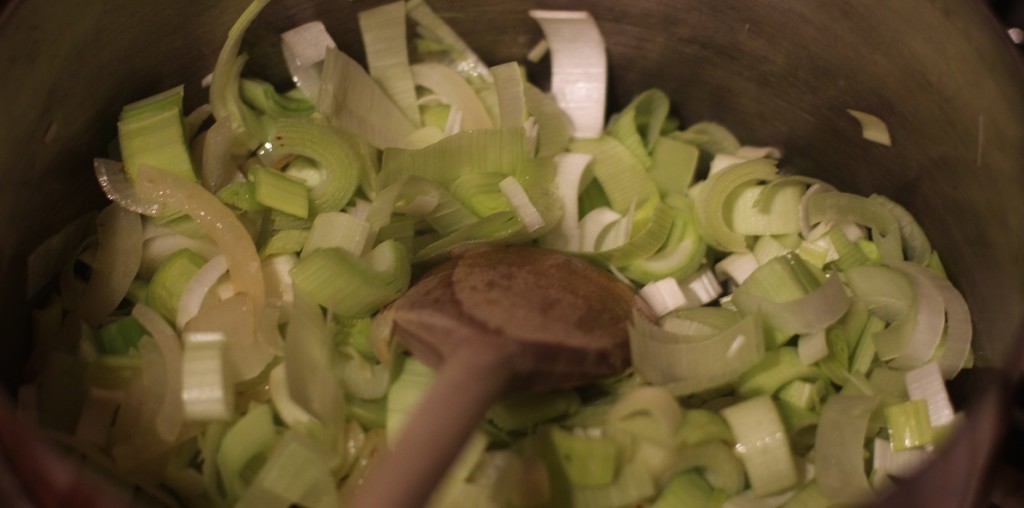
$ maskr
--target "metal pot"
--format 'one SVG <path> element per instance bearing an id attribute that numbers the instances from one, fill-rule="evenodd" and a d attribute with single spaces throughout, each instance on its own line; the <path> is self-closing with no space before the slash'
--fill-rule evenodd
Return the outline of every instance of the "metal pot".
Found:
<path id="1" fill-rule="evenodd" d="M 431 4 L 491 64 L 522 58 L 541 34 L 525 12 L 532 7 L 587 9 L 596 17 L 608 44 L 612 105 L 622 105 L 638 92 L 655 85 L 669 93 L 683 122 L 711 119 L 729 125 L 747 143 L 783 146 L 786 170 L 822 178 L 854 193 L 882 193 L 907 206 L 919 219 L 974 312 L 977 367 L 954 383 L 954 395 L 967 411 L 966 423 L 930 468 L 892 494 L 894 506 L 967 506 L 979 503 L 1007 417 L 1008 393 L 1018 374 L 1018 326 L 1024 313 L 1024 176 L 1024 79 L 1009 42 L 981 3 L 956 0 L 928 0 L 819 2 L 808 0 L 651 0 L 640 2 L 585 0 L 506 0 L 483 2 L 431 0 Z M 203 97 L 199 82 L 210 70 L 229 27 L 247 0 L 150 1 L 100 0 L 86 3 L 54 0 L 47 2 L 9 2 L 0 13 L 0 98 L 0 238 L 0 320 L 6 331 L 0 345 L 0 374 L 8 389 L 17 386 L 29 348 L 25 258 L 36 245 L 76 217 L 102 203 L 89 163 L 114 138 L 121 105 L 183 82 L 193 106 Z M 300 23 L 320 18 L 349 54 L 362 55 L 354 12 L 380 2 L 325 2 L 277 0 L 257 20 L 243 44 L 252 57 L 248 73 L 285 80 L 276 34 Z M 847 108 L 870 112 L 886 120 L 894 140 L 891 148 L 866 142 Z M 7 456 L 18 477 L 30 476 L 17 455 Z M 20 433 L 7 427 L 0 436 L 7 449 Z"/>

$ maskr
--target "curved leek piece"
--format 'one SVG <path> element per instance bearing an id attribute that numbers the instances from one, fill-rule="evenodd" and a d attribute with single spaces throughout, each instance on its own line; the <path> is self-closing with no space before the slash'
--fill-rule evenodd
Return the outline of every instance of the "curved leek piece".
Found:
<path id="1" fill-rule="evenodd" d="M 513 212 L 498 212 L 456 230 L 444 237 L 428 245 L 416 253 L 413 262 L 419 262 L 436 258 L 450 252 L 456 247 L 478 243 L 496 242 L 501 243 L 510 240 L 513 235 L 523 230 L 523 226 Z"/>
<path id="2" fill-rule="evenodd" d="M 781 158 L 781 153 L 777 148 L 771 147 L 764 147 L 742 146 L 732 154 L 721 153 L 715 154 L 710 163 L 709 174 L 713 174 L 730 166 L 754 159 L 761 158 L 768 158 L 778 160 Z"/>
<path id="3" fill-rule="evenodd" d="M 828 399 L 822 409 L 815 442 L 816 473 L 817 481 L 823 494 L 833 504 L 859 504 L 868 500 L 874 495 L 865 473 L 864 458 L 864 444 L 871 415 L 879 403 L 879 399 L 875 397 L 843 395 L 839 394 Z"/>
<path id="4" fill-rule="evenodd" d="M 650 508 L 669 508 L 691 506 L 712 506 L 713 489 L 700 473 L 692 471 L 675 475 L 664 487 Z"/>
<path id="5" fill-rule="evenodd" d="M 713 487 L 730 495 L 739 493 L 747 483 L 743 465 L 732 450 L 725 443 L 718 441 L 712 441 L 683 447 L 678 453 L 678 462 L 661 479 L 666 482 L 677 474 L 692 469 L 698 469 L 702 474 L 705 480 Z"/>
<path id="6" fill-rule="evenodd" d="M 638 282 L 650 282 L 668 277 L 679 279 L 687 277 L 694 273 L 703 262 L 706 251 L 706 245 L 698 230 L 691 200 L 683 195 L 669 195 L 663 201 L 671 213 L 672 223 L 668 236 L 658 251 L 651 255 L 628 264 L 622 270 L 627 277 Z"/>
<path id="7" fill-rule="evenodd" d="M 410 279 L 410 267 L 407 254 L 402 246 L 394 241 L 385 241 L 361 258 L 339 248 L 319 249 L 302 258 L 291 271 L 295 290 L 340 316 L 351 317 L 368 316 L 381 307 L 397 298 L 408 286 Z"/>
<path id="8" fill-rule="evenodd" d="M 751 316 L 721 333 L 701 341 L 694 342 L 688 341 L 639 317 L 635 318 L 630 328 L 630 348 L 635 369 L 646 379 L 654 384 L 663 385 L 675 395 L 686 395 L 730 384 L 737 380 L 742 372 L 758 362 L 764 354 L 764 342 L 759 322 L 755 316 Z"/>
<path id="9" fill-rule="evenodd" d="M 900 261 L 904 259 L 903 248 L 901 237 L 900 224 L 889 209 L 878 202 L 853 194 L 838 192 L 820 192 L 808 196 L 806 200 L 806 213 L 810 226 L 827 220 L 836 223 L 854 222 L 871 228 L 872 240 L 877 244 L 883 261 Z"/>
<path id="10" fill-rule="evenodd" d="M 625 243 L 613 248 L 596 252 L 595 255 L 613 266 L 629 266 L 638 261 L 646 259 L 655 254 L 664 243 L 673 226 L 673 214 L 671 209 L 655 200 L 645 202 L 645 208 L 654 205 L 654 211 L 645 227 L 633 233 Z M 645 211 L 638 211 L 637 215 L 645 214 Z"/>
<path id="11" fill-rule="evenodd" d="M 404 206 L 396 207 L 396 211 L 413 216 L 422 216 L 430 226 L 443 235 L 451 234 L 460 229 L 472 225 L 480 219 L 475 215 L 450 194 L 438 185 L 428 180 L 417 177 L 410 177 L 407 184 L 403 187 L 400 204 Z M 429 206 L 418 207 L 418 203 Z"/>
<path id="12" fill-rule="evenodd" d="M 524 81 L 523 74 L 518 63 L 510 62 L 491 68 L 494 77 L 495 90 L 498 102 L 499 120 L 498 126 L 503 128 L 522 127 L 527 118 L 526 114 L 527 108 L 524 90 Z"/>
<path id="13" fill-rule="evenodd" d="M 408 49 L 406 42 L 406 19 L 405 4 L 399 1 L 362 11 L 358 15 L 358 19 L 369 72 L 404 114 L 417 127 L 421 122 L 414 81 L 409 62 Z"/>
<path id="14" fill-rule="evenodd" d="M 291 95 L 278 93 L 272 84 L 261 80 L 249 78 L 242 78 L 240 85 L 240 93 L 245 102 L 259 112 L 273 119 L 284 117 L 308 117 L 314 113 L 314 104 L 304 97 L 295 97 Z"/>
<path id="15" fill-rule="evenodd" d="M 898 267 L 906 273 L 914 273 L 929 283 L 938 291 L 945 309 L 945 315 L 944 344 L 942 350 L 942 354 L 938 359 L 939 366 L 945 379 L 952 379 L 965 366 L 966 360 L 970 353 L 973 331 L 970 311 L 964 298 L 960 293 L 947 279 L 936 274 L 925 268 L 920 268 L 910 263 L 902 263 Z"/>
<path id="16" fill-rule="evenodd" d="M 241 72 L 247 57 L 239 55 L 242 37 L 254 19 L 270 1 L 268 0 L 254 0 L 238 19 L 228 32 L 228 37 L 220 51 L 213 71 L 209 97 L 214 117 L 219 121 L 228 121 L 233 130 L 235 142 L 242 151 L 250 151 L 266 138 L 265 132 L 256 112 L 243 102 L 240 92 Z"/>
<path id="17" fill-rule="evenodd" d="M 913 296 L 907 313 L 883 331 L 876 333 L 873 337 L 880 358 L 888 360 L 890 366 L 898 368 L 911 368 L 920 366 L 932 358 L 941 341 L 945 322 L 945 309 L 943 297 L 933 280 L 933 275 L 925 268 L 910 262 L 899 262 L 894 264 L 895 268 L 907 276 L 913 290 Z"/>
<path id="18" fill-rule="evenodd" d="M 713 266 L 714 272 L 720 279 L 728 281 L 735 287 L 741 285 L 758 268 L 759 264 L 756 256 L 751 252 L 736 252 L 727 256 Z"/>
<path id="19" fill-rule="evenodd" d="M 887 126 L 884 121 L 874 115 L 850 109 L 845 110 L 859 122 L 862 130 L 862 137 L 867 140 L 886 146 L 892 146 L 891 137 Z"/>
<path id="20" fill-rule="evenodd" d="M 807 334 L 821 330 L 837 322 L 846 312 L 851 302 L 838 275 L 833 273 L 828 274 L 824 283 L 817 288 L 802 286 L 794 278 L 799 279 L 800 265 L 807 266 L 797 255 L 791 253 L 773 259 L 754 272 L 733 294 L 732 303 L 744 314 L 758 313 L 765 319 L 765 323 L 786 338 L 794 334 Z"/>
<path id="21" fill-rule="evenodd" d="M 675 311 L 662 318 L 661 326 L 667 330 L 680 335 L 698 336 L 703 335 L 714 335 L 739 323 L 743 318 L 737 311 L 719 307 L 699 307 L 688 309 L 683 309 Z"/>
<path id="22" fill-rule="evenodd" d="M 640 162 L 633 157 L 627 148 L 614 138 L 607 136 L 595 139 L 585 140 L 578 139 L 573 141 L 569 147 L 572 152 L 591 154 L 594 158 L 589 167 L 606 194 L 612 209 L 619 213 L 624 213 L 632 206 L 641 204 L 658 197 L 658 190 Z"/>
<path id="23" fill-rule="evenodd" d="M 442 18 L 436 14 L 424 0 L 409 0 L 406 5 L 407 15 L 418 24 L 417 33 L 436 43 L 443 45 L 453 60 L 450 65 L 466 78 L 487 83 L 493 80 L 488 67 Z"/>
<path id="24" fill-rule="evenodd" d="M 417 176 L 445 186 L 464 174 L 475 172 L 489 172 L 511 175 L 515 174 L 526 158 L 524 147 L 524 132 L 522 128 L 507 129 L 490 129 L 462 132 L 447 137 L 432 145 L 416 150 L 393 148 L 384 150 L 380 179 L 381 186 L 388 186 L 407 176 Z"/>
<path id="25" fill-rule="evenodd" d="M 329 124 L 346 129 L 376 148 L 405 147 L 407 139 L 417 128 L 364 69 L 357 62 L 341 51 L 329 47 L 324 61 L 321 86 L 317 97 L 316 110 L 326 118 Z"/>
<path id="26" fill-rule="evenodd" d="M 283 119 L 276 123 L 273 143 L 275 151 L 305 157 L 314 161 L 321 175 L 320 180 L 309 192 L 310 206 L 313 210 L 318 212 L 339 210 L 346 205 L 354 193 L 365 162 L 358 152 L 353 140 L 339 130 L 307 121 Z"/>
<path id="27" fill-rule="evenodd" d="M 795 234 L 800 232 L 799 206 L 806 189 L 803 183 L 796 182 L 787 184 L 771 185 L 750 185 L 739 188 L 728 197 L 724 210 L 727 227 L 739 235 L 750 236 Z"/>
<path id="28" fill-rule="evenodd" d="M 96 326 L 115 309 L 128 292 L 129 287 L 140 267 L 142 255 L 142 225 L 139 215 L 124 209 L 115 203 L 107 206 L 97 217 L 98 248 L 90 277 L 78 300 L 79 304 L 78 310 L 84 320 L 91 325 Z"/>
<path id="29" fill-rule="evenodd" d="M 433 92 L 454 109 L 462 113 L 460 130 L 490 129 L 494 126 L 485 106 L 471 86 L 455 71 L 448 66 L 436 63 L 419 63 L 411 66 L 413 79 L 417 86 L 423 87 Z M 520 124 L 513 127 L 521 127 Z"/>
<path id="30" fill-rule="evenodd" d="M 136 183 L 139 193 L 147 198 L 159 200 L 169 209 L 183 211 L 201 226 L 206 235 L 215 242 L 226 258 L 233 285 L 236 291 L 246 293 L 251 297 L 255 306 L 261 306 L 266 295 L 259 256 L 248 232 L 231 210 L 213 195 L 197 184 L 161 170 L 142 165 L 139 169 Z"/>
<path id="31" fill-rule="evenodd" d="M 167 91 L 130 104 L 124 107 L 118 120 L 118 140 L 126 171 L 130 178 L 134 178 L 139 165 L 145 164 L 157 167 L 194 181 L 196 177 L 188 147 L 188 141 L 185 137 L 184 122 L 182 112 L 183 86 L 180 85 Z"/>
<path id="32" fill-rule="evenodd" d="M 914 289 L 906 275 L 893 267 L 885 266 L 860 266 L 844 271 L 846 281 L 856 299 L 863 302 L 872 315 L 889 322 L 895 322 L 908 313 L 914 299 Z"/>
<path id="33" fill-rule="evenodd" d="M 584 11 L 529 10 L 530 16 L 536 20 L 544 33 L 550 49 L 552 69 L 551 90 L 558 104 L 570 118 L 573 126 L 574 137 L 580 139 L 591 139 L 600 137 L 604 129 L 607 77 L 607 59 L 604 41 L 594 18 Z"/>
<path id="34" fill-rule="evenodd" d="M 679 443 L 685 446 L 691 446 L 716 441 L 730 444 L 735 442 L 727 423 L 717 412 L 705 409 L 695 408 L 686 410 L 682 424 L 676 436 Z"/>
<path id="35" fill-rule="evenodd" d="M 536 139 L 536 156 L 540 158 L 555 156 L 565 151 L 572 137 L 572 125 L 570 120 L 552 97 L 545 93 L 527 81 L 524 85 L 525 102 L 528 113 L 535 119 L 538 129 Z"/>
<path id="36" fill-rule="evenodd" d="M 315 103 L 321 82 L 321 64 L 325 57 L 325 53 L 328 48 L 336 48 L 336 44 L 327 32 L 322 22 L 314 21 L 297 27 L 281 34 L 281 46 L 284 59 L 293 81 L 298 88 Z"/>
<path id="37" fill-rule="evenodd" d="M 715 154 L 732 154 L 739 150 L 741 146 L 738 140 L 726 127 L 714 122 L 700 122 L 693 124 L 683 131 L 674 132 L 667 136 L 679 141 L 693 145 L 708 153 Z"/>
<path id="38" fill-rule="evenodd" d="M 324 212 L 316 216 L 310 229 L 309 234 L 302 249 L 301 257 L 304 258 L 319 249 L 334 248 L 339 248 L 355 256 L 361 256 L 372 243 L 371 232 L 371 225 L 367 222 L 359 219 L 351 214 L 342 212 Z"/>
<path id="39" fill-rule="evenodd" d="M 522 394 L 507 397 L 492 406 L 487 414 L 487 418 L 504 431 L 529 431 L 535 428 L 540 423 L 575 413 L 580 409 L 582 402 L 578 393 L 574 390 L 560 390 L 550 392 Z"/>
<path id="40" fill-rule="evenodd" d="M 573 251 L 581 250 L 581 233 L 579 221 L 579 194 L 582 190 L 580 186 L 587 166 L 593 160 L 590 154 L 566 153 L 555 156 L 556 169 L 555 182 L 559 198 L 562 204 L 563 213 L 558 227 L 541 239 L 542 244 L 548 247 L 562 250 Z"/>
<path id="41" fill-rule="evenodd" d="M 510 203 L 499 187 L 500 182 L 506 179 L 508 175 L 491 172 L 480 172 L 476 173 L 469 173 L 461 176 L 451 183 L 450 190 L 452 196 L 459 200 L 465 207 L 478 217 L 484 217 L 496 213 L 511 210 Z"/>
<path id="42" fill-rule="evenodd" d="M 763 395 L 772 395 L 783 386 L 796 380 L 813 380 L 822 376 L 817 369 L 806 365 L 801 361 L 797 350 L 792 347 L 781 347 L 766 352 L 761 360 L 749 369 L 742 373 L 737 382 L 737 393 L 741 396 L 747 398 Z"/>
<path id="43" fill-rule="evenodd" d="M 682 423 L 684 413 L 673 395 L 663 387 L 645 386 L 631 391 L 619 398 L 606 414 L 607 424 L 613 428 L 628 430 L 643 416 L 656 425 L 647 427 L 644 437 L 663 445 L 672 442 Z"/>
<path id="44" fill-rule="evenodd" d="M 556 427 L 551 427 L 548 434 L 552 444 L 557 453 L 559 464 L 573 486 L 596 487 L 610 484 L 615 478 L 618 448 L 614 439 L 607 437 L 587 437 L 578 435 Z"/>
<path id="45" fill-rule="evenodd" d="M 228 501 L 234 504 L 244 493 L 249 484 L 243 472 L 246 465 L 258 456 L 269 452 L 278 440 L 273 421 L 273 412 L 268 404 L 257 403 L 252 406 L 247 413 L 234 423 L 225 433 L 215 458 Z M 206 458 L 212 461 L 213 457 Z"/>
<path id="46" fill-rule="evenodd" d="M 923 265 L 927 264 L 933 251 L 930 243 L 924 231 L 914 218 L 912 214 L 903 207 L 885 196 L 874 194 L 867 199 L 880 204 L 888 210 L 898 222 L 904 250 L 907 260 Z"/>
<path id="47" fill-rule="evenodd" d="M 651 152 L 660 136 L 662 127 L 668 115 L 670 105 L 668 96 L 662 91 L 657 89 L 650 89 L 636 96 L 627 107 L 612 117 L 607 126 L 607 134 L 622 143 L 627 149 L 645 168 L 650 166 L 652 162 Z"/>
<path id="48" fill-rule="evenodd" d="M 721 412 L 736 439 L 736 451 L 745 468 L 750 485 L 756 495 L 763 496 L 777 493 L 795 486 L 799 478 L 784 425 L 775 404 L 769 396 L 759 396 L 725 408 Z"/>
<path id="49" fill-rule="evenodd" d="M 338 506 L 339 502 L 337 489 L 329 465 L 339 460 L 335 455 L 297 430 L 288 430 L 276 444 L 241 498 L 236 506 L 240 508 L 252 508 L 268 506 L 304 506 L 314 508 L 329 508 Z"/>
<path id="50" fill-rule="evenodd" d="M 775 162 L 767 159 L 754 159 L 728 168 L 710 176 L 695 198 L 695 207 L 697 222 L 709 245 L 719 250 L 733 252 L 748 250 L 745 237 L 729 229 L 726 217 L 726 206 L 733 191 L 746 185 L 763 181 L 770 181 L 777 178 Z"/>
<path id="51" fill-rule="evenodd" d="M 662 136 L 655 141 L 651 150 L 651 163 L 648 169 L 649 175 L 662 194 L 685 194 L 692 183 L 699 159 L 699 150 L 692 145 L 667 136 Z"/>

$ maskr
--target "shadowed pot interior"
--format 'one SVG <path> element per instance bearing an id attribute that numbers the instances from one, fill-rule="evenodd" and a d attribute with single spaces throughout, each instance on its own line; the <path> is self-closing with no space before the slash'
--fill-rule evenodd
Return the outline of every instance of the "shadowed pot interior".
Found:
<path id="1" fill-rule="evenodd" d="M 479 1 L 431 0 L 431 5 L 491 64 L 522 59 L 541 34 L 526 12 L 531 7 L 587 9 L 597 18 L 609 50 L 611 108 L 619 107 L 647 87 L 666 90 L 684 124 L 710 119 L 729 126 L 745 144 L 782 146 L 784 171 L 819 177 L 844 190 L 862 194 L 881 193 L 904 205 L 918 218 L 974 312 L 976 368 L 954 384 L 954 396 L 969 412 L 967 427 L 921 481 L 911 483 L 896 496 L 934 495 L 938 502 L 961 505 L 972 501 L 1001 425 L 998 406 L 1015 373 L 1016 331 L 1024 309 L 1024 80 L 1004 34 L 979 3 L 960 0 L 877 0 L 826 2 L 807 0 L 743 0 L 555 1 L 538 3 L 516 0 Z M 25 259 L 34 247 L 76 217 L 104 202 L 91 170 L 92 157 L 103 154 L 116 133 L 116 119 L 122 105 L 184 82 L 188 109 L 207 97 L 199 83 L 211 69 L 231 23 L 247 4 L 244 0 L 149 1 L 103 0 L 88 2 L 10 2 L 0 16 L 0 135 L 0 313 L 6 337 L 0 342 L 3 382 L 9 388 L 17 385 L 30 346 Z M 359 59 L 363 55 L 355 13 L 380 2 L 274 0 L 256 20 L 242 46 L 252 56 L 246 73 L 286 82 L 277 34 L 307 20 L 322 19 L 342 49 Z M 870 112 L 885 120 L 893 137 L 892 148 L 865 141 L 847 108 Z M 546 70 L 533 64 L 528 69 L 543 82 Z"/>

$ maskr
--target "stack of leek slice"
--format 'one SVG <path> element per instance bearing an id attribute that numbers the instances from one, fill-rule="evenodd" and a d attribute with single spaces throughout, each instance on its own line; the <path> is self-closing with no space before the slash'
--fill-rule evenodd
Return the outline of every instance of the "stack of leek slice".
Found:
<path id="1" fill-rule="evenodd" d="M 971 316 L 919 225 L 905 209 L 883 196 L 862 197 L 837 191 L 822 181 L 780 174 L 777 148 L 744 146 L 723 126 L 707 121 L 681 128 L 663 91 L 644 91 L 605 124 L 605 44 L 594 20 L 585 12 L 530 11 L 543 30 L 553 69 L 551 93 L 534 88 L 516 62 L 490 67 L 422 0 L 392 3 L 359 13 L 367 67 L 337 49 L 321 22 L 309 23 L 281 35 L 296 88 L 283 92 L 261 80 L 243 76 L 242 35 L 269 0 L 256 0 L 231 28 L 211 76 L 208 104 L 185 116 L 181 86 L 124 107 L 119 123 L 119 155 L 95 161 L 98 182 L 113 202 L 96 217 L 94 237 L 67 239 L 87 229 L 78 224 L 40 251 L 68 251 L 73 259 L 58 275 L 59 290 L 33 314 L 37 346 L 18 398 L 20 412 L 136 499 L 183 506 L 337 506 L 356 488 L 375 452 L 395 437 L 433 378 L 433 371 L 395 346 L 386 305 L 405 292 L 414 270 L 442 259 L 464 245 L 531 243 L 588 257 L 635 286 L 659 319 L 636 316 L 629 332 L 634 367 L 621 376 L 575 390 L 513 396 L 495 405 L 430 502 L 431 506 L 649 506 L 808 507 L 865 501 L 927 460 L 957 420 L 943 383 L 971 364 Z"/>

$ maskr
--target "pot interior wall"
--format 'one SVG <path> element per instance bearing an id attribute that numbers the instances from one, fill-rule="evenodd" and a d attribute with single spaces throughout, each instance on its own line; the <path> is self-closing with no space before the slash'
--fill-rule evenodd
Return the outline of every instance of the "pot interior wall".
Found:
<path id="1" fill-rule="evenodd" d="M 1000 367 L 1012 351 L 1014 332 L 1024 312 L 1022 281 L 1024 250 L 1024 180 L 1024 89 L 1019 68 L 995 22 L 974 2 L 922 0 L 840 2 L 655 0 L 640 2 L 550 0 L 540 7 L 589 9 L 599 21 L 609 49 L 612 107 L 623 105 L 637 93 L 653 85 L 668 92 L 683 123 L 714 119 L 732 128 L 744 143 L 782 146 L 786 171 L 822 178 L 854 193 L 882 193 L 907 206 L 919 219 L 974 312 L 977 365 Z M 16 387 L 28 349 L 28 306 L 24 295 L 25 259 L 32 248 L 83 212 L 103 203 L 90 169 L 92 156 L 101 155 L 114 136 L 121 105 L 184 82 L 189 105 L 196 106 L 205 96 L 198 83 L 211 69 L 228 27 L 247 4 L 244 0 L 190 2 L 109 0 L 85 3 L 64 1 L 11 3 L 0 19 L 0 59 L 5 70 L 0 82 L 4 112 L 0 117 L 0 281 L 0 316 L 7 335 L 0 345 L 0 367 L 6 387 Z M 273 1 L 246 36 L 245 47 L 252 57 L 248 72 L 286 82 L 277 41 L 277 33 L 314 18 L 323 20 L 342 48 L 359 59 L 362 54 L 354 12 L 381 2 L 296 2 Z M 521 0 L 477 2 L 431 0 L 430 4 L 492 64 L 519 59 L 541 38 L 526 10 L 537 5 Z M 866 142 L 847 108 L 873 113 L 887 122 L 893 137 L 892 148 Z M 528 69 L 543 82 L 546 61 Z"/>

